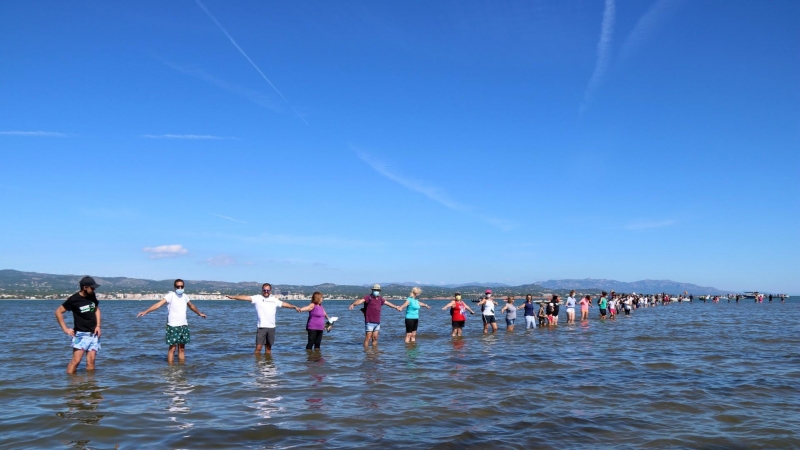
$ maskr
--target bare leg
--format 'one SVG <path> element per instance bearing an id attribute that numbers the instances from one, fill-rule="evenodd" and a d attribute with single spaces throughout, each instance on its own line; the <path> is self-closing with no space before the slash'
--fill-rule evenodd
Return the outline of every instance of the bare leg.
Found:
<path id="1" fill-rule="evenodd" d="M 366 332 L 365 337 L 364 343 L 364 347 L 368 347 L 370 344 L 372 340 L 372 336 L 373 332 Z"/>
<path id="2" fill-rule="evenodd" d="M 374 348 L 378 343 L 379 330 L 378 332 L 377 330 L 372 333 L 372 338 Z"/>
<path id="3" fill-rule="evenodd" d="M 412 339 L 412 337 L 411 339 L 412 333 L 406 333 L 405 342 L 406 343 L 410 343 Z"/>
<path id="4" fill-rule="evenodd" d="M 185 344 L 179 344 L 178 347 L 178 358 L 181 362 L 185 361 Z"/>
<path id="5" fill-rule="evenodd" d="M 67 367 L 66 372 L 68 374 L 72 374 L 76 373 L 77 366 L 78 366 L 84 354 L 84 350 L 76 349 L 73 348 L 73 353 L 72 358 L 70 362 Z"/>
<path id="6" fill-rule="evenodd" d="M 254 353 L 255 355 L 259 355 L 260 354 L 263 347 L 263 345 L 261 344 L 256 344 Z"/>
<path id="7" fill-rule="evenodd" d="M 498 328 L 497 324 L 496 322 L 491 324 L 492 328 L 492 333 L 496 333 Z"/>
<path id="8" fill-rule="evenodd" d="M 168 358 L 168 363 L 171 364 L 174 362 L 174 354 L 177 347 L 177 345 L 170 345 L 168 351 L 167 360 Z"/>
<path id="9" fill-rule="evenodd" d="M 416 331 L 413 331 L 410 336 L 411 342 L 416 342 Z"/>
<path id="10" fill-rule="evenodd" d="M 95 361 L 97 353 L 96 351 L 89 351 L 86 355 L 86 369 L 87 371 L 91 371 L 95 370 Z"/>

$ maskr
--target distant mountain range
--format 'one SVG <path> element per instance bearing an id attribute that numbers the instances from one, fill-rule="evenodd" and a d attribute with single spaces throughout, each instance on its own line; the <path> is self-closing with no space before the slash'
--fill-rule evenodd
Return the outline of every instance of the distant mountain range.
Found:
<path id="1" fill-rule="evenodd" d="M 695 295 L 708 294 L 716 295 L 728 292 L 711 287 L 706 287 L 666 280 L 645 280 L 633 282 L 599 279 L 571 279 L 567 280 L 549 280 L 531 284 L 511 286 L 500 283 L 473 283 L 438 285 L 421 285 L 424 297 L 451 297 L 455 291 L 460 291 L 465 297 L 477 297 L 490 287 L 497 296 L 522 296 L 526 294 L 541 295 L 553 293 L 564 294 L 572 288 L 584 293 L 596 293 L 602 290 L 622 292 L 656 293 L 663 292 L 678 294 L 686 291 Z M 0 270 L 0 297 L 26 298 L 31 297 L 64 297 L 77 291 L 81 275 L 61 275 L 11 270 Z M 152 280 L 121 277 L 110 277 L 94 276 L 104 293 L 122 293 L 139 294 L 166 293 L 172 289 L 173 280 Z M 366 295 L 371 285 L 341 285 L 328 283 L 310 286 L 277 284 L 273 287 L 285 293 L 310 295 L 315 291 L 323 292 L 326 296 L 355 297 Z M 193 293 L 250 294 L 259 292 L 262 282 L 253 281 L 236 283 L 220 281 L 192 280 L 186 279 L 187 291 Z M 411 282 L 381 283 L 383 295 L 395 297 L 408 295 L 411 287 L 418 284 Z"/>
<path id="2" fill-rule="evenodd" d="M 644 280 L 632 282 L 623 282 L 615 280 L 586 278 L 588 279 L 573 279 L 551 280 L 537 282 L 537 284 L 550 289 L 572 289 L 581 290 L 600 289 L 608 291 L 613 290 L 617 292 L 632 293 L 630 292 L 647 293 L 658 293 L 662 292 L 678 294 L 685 292 L 692 294 L 701 294 L 722 295 L 732 291 L 725 291 L 712 287 L 706 287 L 688 283 L 684 283 L 668 280 Z"/>

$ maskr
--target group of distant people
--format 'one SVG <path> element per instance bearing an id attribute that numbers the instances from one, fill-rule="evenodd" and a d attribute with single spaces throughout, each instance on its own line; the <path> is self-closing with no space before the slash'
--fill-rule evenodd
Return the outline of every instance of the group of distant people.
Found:
<path id="1" fill-rule="evenodd" d="M 67 373 L 74 373 L 85 355 L 87 370 L 94 370 L 96 355 L 100 349 L 101 313 L 95 291 L 99 286 L 92 277 L 86 276 L 79 281 L 80 291 L 70 296 L 54 312 L 61 329 L 72 338 L 73 356 L 67 367 Z M 275 341 L 276 313 L 279 308 L 293 309 L 297 312 L 309 312 L 306 327 L 308 338 L 306 350 L 319 350 L 324 332 L 331 330 L 336 319 L 329 317 L 323 306 L 323 293 L 314 292 L 308 305 L 302 308 L 280 300 L 269 283 L 263 283 L 260 294 L 227 296 L 230 300 L 248 301 L 254 305 L 257 316 L 257 324 L 254 354 L 270 354 Z M 512 295 L 507 297 L 498 314 L 505 314 L 506 331 L 514 331 L 518 309 L 522 309 L 526 329 L 558 325 L 561 303 L 566 307 L 567 323 L 575 323 L 576 308 L 580 307 L 581 321 L 587 321 L 590 308 L 594 307 L 591 294 L 578 300 L 573 289 L 564 302 L 558 294 L 553 294 L 549 300 L 539 302 L 538 312 L 531 294 L 526 295 L 525 302 L 518 308 Z M 431 309 L 429 305 L 418 300 L 422 290 L 418 287 L 413 288 L 403 304 L 395 305 L 382 297 L 380 284 L 374 284 L 369 294 L 351 304 L 349 310 L 361 305 L 365 323 L 364 346 L 377 345 L 381 324 L 381 310 L 384 305 L 401 312 L 405 309 L 405 343 L 415 343 L 419 324 L 419 315 L 421 308 Z M 188 309 L 205 319 L 206 315 L 199 310 L 185 293 L 185 281 L 177 278 L 173 284 L 174 289 L 158 302 L 137 314 L 137 318 L 143 317 L 163 306 L 167 305 L 167 321 L 165 331 L 165 341 L 168 346 L 167 361 L 173 364 L 176 352 L 179 361 L 185 360 L 185 346 L 192 340 L 187 319 Z M 597 303 L 600 319 L 615 319 L 621 312 L 630 317 L 632 309 L 670 303 L 668 294 L 647 295 L 607 293 L 603 290 Z M 452 337 L 462 336 L 468 313 L 472 315 L 476 314 L 457 291 L 452 300 L 442 308 L 451 314 Z M 487 289 L 480 300 L 473 300 L 480 309 L 484 333 L 496 333 L 498 329 L 495 309 L 501 304 L 494 299 L 491 289 Z M 67 311 L 73 314 L 73 328 L 67 327 L 63 316 Z"/>

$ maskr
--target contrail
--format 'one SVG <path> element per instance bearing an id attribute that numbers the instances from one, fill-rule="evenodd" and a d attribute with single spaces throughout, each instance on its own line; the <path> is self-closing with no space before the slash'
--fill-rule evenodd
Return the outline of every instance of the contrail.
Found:
<path id="1" fill-rule="evenodd" d="M 217 26 L 221 30 L 234 46 L 256 70 L 261 76 L 275 91 L 289 106 L 306 125 L 310 125 L 303 117 L 291 104 L 288 100 L 277 88 L 237 43 L 210 11 L 206 7 L 200 0 L 194 0 L 197 4 L 205 13 Z"/>
<path id="2" fill-rule="evenodd" d="M 595 68 L 586 90 L 583 103 L 581 104 L 580 111 L 581 115 L 586 110 L 591 99 L 593 92 L 601 82 L 609 64 L 610 55 L 610 49 L 613 33 L 615 17 L 615 4 L 614 0 L 606 0 L 604 10 L 600 36 L 597 46 L 597 59 Z"/>
<path id="3" fill-rule="evenodd" d="M 636 53 L 646 40 L 648 40 L 658 27 L 659 23 L 673 10 L 680 4 L 680 0 L 657 0 L 645 14 L 641 17 L 623 43 L 618 57 L 617 64 L 623 63 L 631 56 Z"/>

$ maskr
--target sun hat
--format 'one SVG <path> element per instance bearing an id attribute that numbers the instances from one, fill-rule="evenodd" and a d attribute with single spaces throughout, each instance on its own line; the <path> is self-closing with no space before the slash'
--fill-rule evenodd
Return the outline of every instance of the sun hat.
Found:
<path id="1" fill-rule="evenodd" d="M 372 286 L 373 291 L 374 290 L 376 290 L 380 291 L 381 289 L 381 288 L 380 284 L 377 284 L 377 283 Z"/>

